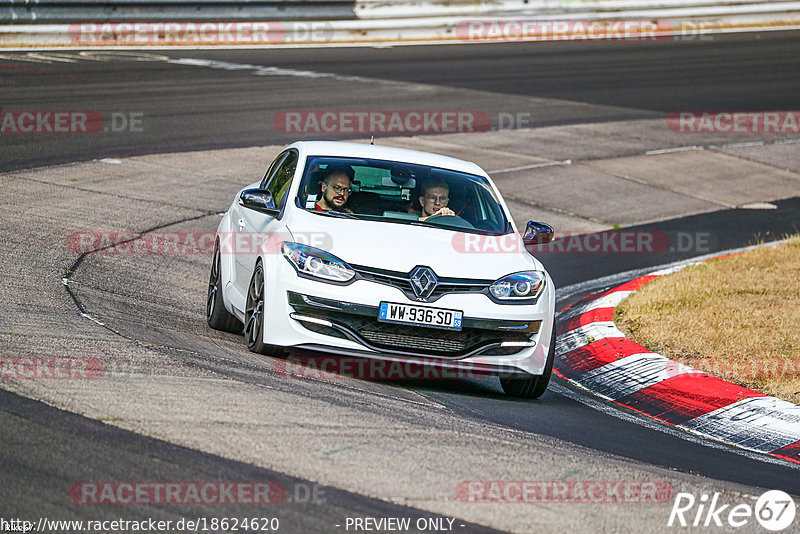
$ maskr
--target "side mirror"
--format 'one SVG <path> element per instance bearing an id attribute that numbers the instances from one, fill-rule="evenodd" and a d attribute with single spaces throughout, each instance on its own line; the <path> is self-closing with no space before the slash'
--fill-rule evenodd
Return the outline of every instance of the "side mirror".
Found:
<path id="1" fill-rule="evenodd" d="M 523 236 L 523 242 L 526 246 L 550 243 L 554 237 L 554 231 L 553 227 L 545 223 L 534 221 L 528 221 L 525 232 Z"/>
<path id="2" fill-rule="evenodd" d="M 249 209 L 250 209 L 274 216 L 278 215 L 279 211 L 276 207 L 271 193 L 265 189 L 247 189 L 242 192 L 239 199 L 241 205 Z"/>

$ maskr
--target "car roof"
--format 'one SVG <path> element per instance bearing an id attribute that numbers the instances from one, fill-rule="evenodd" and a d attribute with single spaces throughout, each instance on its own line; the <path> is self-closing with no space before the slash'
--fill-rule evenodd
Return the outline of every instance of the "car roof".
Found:
<path id="1" fill-rule="evenodd" d="M 361 158 L 367 158 L 425 165 L 459 171 L 482 176 L 486 175 L 485 171 L 475 164 L 464 160 L 427 152 L 391 147 L 378 144 L 373 145 L 362 143 L 323 141 L 303 141 L 292 144 L 298 148 L 302 146 L 308 156 L 331 156 Z"/>

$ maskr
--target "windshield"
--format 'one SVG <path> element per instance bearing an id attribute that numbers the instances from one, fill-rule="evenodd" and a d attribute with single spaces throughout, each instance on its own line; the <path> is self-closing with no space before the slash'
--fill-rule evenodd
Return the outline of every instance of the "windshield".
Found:
<path id="1" fill-rule="evenodd" d="M 296 201 L 298 207 L 324 215 L 407 224 L 435 226 L 476 233 L 505 234 L 511 232 L 511 227 L 486 178 L 456 171 L 414 164 L 370 159 L 313 156 L 308 158 Z"/>

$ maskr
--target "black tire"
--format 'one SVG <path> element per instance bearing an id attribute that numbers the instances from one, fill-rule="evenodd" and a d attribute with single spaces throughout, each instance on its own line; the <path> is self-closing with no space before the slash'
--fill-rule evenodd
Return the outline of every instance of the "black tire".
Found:
<path id="1" fill-rule="evenodd" d="M 270 356 L 277 357 L 282 356 L 283 352 L 282 348 L 272 345 L 268 345 L 263 342 L 264 318 L 263 307 L 264 309 L 264 275 L 262 263 L 258 263 L 254 271 L 248 290 L 246 302 L 244 334 L 248 349 L 253 352 Z"/>
<path id="2" fill-rule="evenodd" d="M 227 332 L 240 334 L 243 330 L 243 325 L 236 317 L 226 310 L 223 300 L 222 290 L 220 282 L 221 274 L 221 258 L 219 242 L 216 242 L 214 252 L 208 288 L 206 313 L 207 323 L 211 328 Z"/>
<path id="3" fill-rule="evenodd" d="M 510 396 L 535 399 L 543 395 L 547 388 L 551 377 L 555 354 L 555 323 L 553 327 L 548 355 L 544 371 L 542 375 L 529 375 L 523 378 L 511 376 L 500 376 L 501 385 L 505 393 Z"/>

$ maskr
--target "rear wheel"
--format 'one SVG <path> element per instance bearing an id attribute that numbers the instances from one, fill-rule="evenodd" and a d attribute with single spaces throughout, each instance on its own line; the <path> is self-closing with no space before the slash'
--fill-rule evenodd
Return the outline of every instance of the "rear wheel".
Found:
<path id="1" fill-rule="evenodd" d="M 555 354 L 555 323 L 553 327 L 548 355 L 544 371 L 542 375 L 529 375 L 523 378 L 500 376 L 501 385 L 505 393 L 510 396 L 536 399 L 543 395 L 547 388 L 551 377 Z"/>
<path id="2" fill-rule="evenodd" d="M 268 345 L 263 342 L 264 321 L 264 273 L 262 263 L 256 265 L 249 287 L 246 301 L 245 320 L 245 337 L 249 351 L 270 356 L 280 356 L 284 353 L 281 348 L 273 345 Z"/>
<path id="3" fill-rule="evenodd" d="M 208 286 L 206 315 L 207 323 L 211 328 L 233 333 L 241 333 L 243 326 L 241 322 L 229 312 L 225 308 L 223 301 L 221 282 L 221 257 L 219 243 L 218 241 L 215 246 Z"/>

